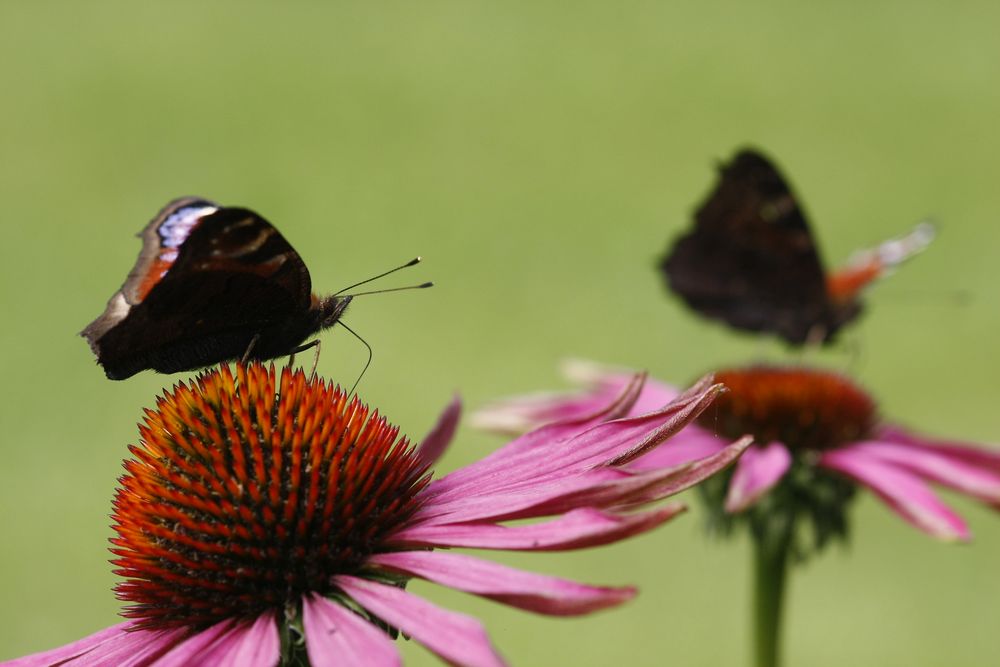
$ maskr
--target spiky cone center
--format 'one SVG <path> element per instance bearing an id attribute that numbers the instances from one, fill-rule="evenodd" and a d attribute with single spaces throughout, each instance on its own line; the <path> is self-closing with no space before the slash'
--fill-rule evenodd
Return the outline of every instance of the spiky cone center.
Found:
<path id="1" fill-rule="evenodd" d="M 729 388 L 698 418 L 701 425 L 729 438 L 752 434 L 758 443 L 781 442 L 793 451 L 823 450 L 866 437 L 875 426 L 877 415 L 875 403 L 866 393 L 846 378 L 836 373 L 816 369 L 757 366 L 748 368 L 723 370 L 715 373 L 715 379 Z"/>
<path id="2" fill-rule="evenodd" d="M 181 383 L 159 399 L 155 410 L 146 410 L 139 446 L 132 446 L 114 503 L 113 563 L 124 580 L 115 587 L 119 598 L 129 603 L 123 614 L 144 628 L 203 627 L 227 618 L 249 617 L 296 603 L 305 592 L 331 593 L 330 576 L 337 574 L 360 574 L 367 557 L 381 549 L 386 536 L 405 522 L 418 508 L 416 496 L 430 478 L 408 440 L 376 412 L 331 385 L 285 368 L 276 379 L 275 368 L 258 364 L 236 366 L 235 378 L 228 366 L 203 373 L 189 385 Z"/>

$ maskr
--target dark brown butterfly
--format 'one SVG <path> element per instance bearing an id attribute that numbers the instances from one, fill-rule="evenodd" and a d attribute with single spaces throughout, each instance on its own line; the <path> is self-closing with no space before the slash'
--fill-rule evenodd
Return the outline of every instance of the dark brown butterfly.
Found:
<path id="1" fill-rule="evenodd" d="M 269 222 L 249 209 L 222 206 L 201 198 L 187 197 L 171 201 L 141 232 L 143 247 L 122 288 L 111 297 L 104 313 L 82 331 L 109 379 L 122 380 L 148 368 L 165 373 L 190 370 L 237 358 L 267 359 L 294 353 L 306 338 L 336 323 L 351 301 L 351 296 L 318 297 L 312 293 L 310 275 L 298 253 Z"/>
<path id="2" fill-rule="evenodd" d="M 718 183 L 695 214 L 695 227 L 677 239 L 660 263 L 669 287 L 693 309 L 704 316 L 723 321 L 737 329 L 772 333 L 797 346 L 808 341 L 830 343 L 840 328 L 861 314 L 860 291 L 868 284 L 925 247 L 934 236 L 933 226 L 923 222 L 908 234 L 856 254 L 845 268 L 828 275 L 825 271 L 805 215 L 784 178 L 768 158 L 753 150 L 743 150 L 721 168 Z"/>

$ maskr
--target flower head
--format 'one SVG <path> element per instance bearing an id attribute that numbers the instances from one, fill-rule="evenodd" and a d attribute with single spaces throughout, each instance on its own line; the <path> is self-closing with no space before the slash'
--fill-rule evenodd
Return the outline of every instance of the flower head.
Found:
<path id="1" fill-rule="evenodd" d="M 634 588 L 594 586 L 516 570 L 479 558 L 443 550 L 454 547 L 539 551 L 569 550 L 613 542 L 653 529 L 684 509 L 677 504 L 629 512 L 696 484 L 736 460 L 748 442 L 722 447 L 707 459 L 663 470 L 630 470 L 626 464 L 649 453 L 698 416 L 720 392 L 720 386 L 705 383 L 646 414 L 627 417 L 641 393 L 642 376 L 631 377 L 611 400 L 584 415 L 546 425 L 519 438 L 484 459 L 434 480 L 429 470 L 453 437 L 459 414 L 457 401 L 448 406 L 424 442 L 415 447 L 379 414 L 322 381 L 256 364 L 210 371 L 164 395 L 147 414 L 114 501 L 113 562 L 123 580 L 115 589 L 129 620 L 64 647 L 20 659 L 13 664 L 187 665 L 192 664 L 277 665 L 279 661 L 320 665 L 395 665 L 400 660 L 391 640 L 401 631 L 454 665 L 503 664 L 478 620 L 437 606 L 406 591 L 407 580 L 417 577 L 527 610 L 550 615 L 577 615 L 617 605 L 634 596 Z"/>
<path id="2" fill-rule="evenodd" d="M 800 554 L 847 533 L 846 508 L 858 485 L 869 489 L 907 522 L 936 538 L 967 541 L 971 535 L 963 519 L 939 499 L 929 484 L 939 484 L 1000 508 L 1000 451 L 970 444 L 938 441 L 920 436 L 882 419 L 872 398 L 854 382 L 840 374 L 804 367 L 755 366 L 718 371 L 713 377 L 729 389 L 666 447 L 652 451 L 632 463 L 634 469 L 652 470 L 710 456 L 744 434 L 752 435 L 754 442 L 730 472 L 707 480 L 700 488 L 708 500 L 714 526 L 727 530 L 737 518 L 748 519 L 754 531 L 777 519 L 790 525 L 803 516 L 812 522 L 813 545 L 799 545 Z M 493 430 L 519 430 L 590 410 L 620 389 L 627 377 L 622 372 L 579 361 L 568 366 L 570 376 L 586 385 L 585 392 L 572 394 L 540 394 L 503 401 L 476 414 L 478 425 Z M 648 381 L 636 404 L 636 410 L 673 399 L 678 390 L 660 382 Z"/>

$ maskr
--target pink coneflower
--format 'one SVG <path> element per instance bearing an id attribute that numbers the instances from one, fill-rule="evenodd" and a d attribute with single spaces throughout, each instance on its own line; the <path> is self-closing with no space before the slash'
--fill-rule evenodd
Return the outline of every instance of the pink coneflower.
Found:
<path id="1" fill-rule="evenodd" d="M 477 462 L 434 480 L 429 470 L 450 442 L 460 413 L 457 401 L 448 406 L 427 438 L 416 448 L 381 416 L 327 383 L 256 364 L 210 371 L 164 395 L 146 415 L 139 446 L 133 446 L 114 503 L 113 563 L 124 580 L 116 587 L 128 620 L 61 648 L 15 660 L 14 665 L 267 665 L 288 664 L 381 666 L 400 664 L 392 639 L 401 631 L 453 665 L 497 665 L 503 662 L 477 619 L 438 607 L 404 590 L 413 576 L 540 614 L 574 616 L 618 605 L 635 595 L 634 588 L 593 586 L 518 570 L 446 549 L 457 547 L 535 551 L 569 550 L 610 543 L 650 530 L 683 510 L 677 503 L 640 511 L 633 510 L 685 489 L 727 466 L 745 449 L 745 442 L 722 448 L 702 460 L 664 470 L 637 471 L 627 468 L 697 417 L 722 390 L 705 382 L 644 415 L 625 418 L 641 392 L 642 376 L 623 382 L 621 392 L 590 413 L 535 429 Z"/>
<path id="2" fill-rule="evenodd" d="M 670 446 L 654 450 L 631 464 L 631 469 L 657 469 L 712 455 L 746 433 L 754 436 L 754 443 L 738 461 L 730 476 L 719 476 L 707 483 L 723 485 L 722 510 L 739 514 L 765 501 L 773 511 L 773 492 L 782 491 L 782 481 L 793 486 L 820 516 L 836 508 L 825 504 L 847 502 L 855 485 L 867 487 L 908 523 L 935 537 L 947 540 L 969 540 L 970 534 L 967 524 L 932 491 L 930 483 L 947 487 L 993 505 L 1000 506 L 1000 451 L 975 445 L 925 438 L 882 419 L 872 398 L 847 377 L 832 372 L 804 367 L 755 366 L 717 371 L 713 378 L 728 388 L 694 423 L 671 440 Z M 585 384 L 585 392 L 566 394 L 538 394 L 501 401 L 478 412 L 474 419 L 479 426 L 495 431 L 518 432 L 589 412 L 622 389 L 629 375 L 582 361 L 567 365 L 568 376 Z M 674 399 L 679 391 L 664 383 L 648 380 L 633 410 L 639 412 Z M 827 537 L 841 532 L 838 525 L 826 524 Z M 837 523 L 838 517 L 824 517 Z"/>
<path id="3" fill-rule="evenodd" d="M 673 438 L 668 446 L 653 450 L 629 464 L 629 471 L 657 471 L 726 451 L 733 439 L 750 433 L 755 441 L 728 474 L 717 475 L 698 486 L 708 506 L 711 527 L 727 532 L 738 521 L 748 525 L 754 548 L 754 666 L 775 667 L 780 664 L 780 630 L 786 575 L 790 557 L 801 557 L 848 533 L 846 510 L 857 485 L 869 488 L 903 519 L 930 535 L 947 540 L 969 540 L 966 523 L 937 497 L 929 483 L 936 483 L 1000 507 L 1000 452 L 963 443 L 943 442 L 921 437 L 882 420 L 871 397 L 843 375 L 809 368 L 759 366 L 718 371 L 714 378 L 729 389 L 690 426 Z M 585 363 L 572 366 L 572 374 L 585 383 L 586 391 L 570 395 L 542 394 L 507 400 L 477 414 L 479 425 L 493 430 L 520 431 L 587 413 L 622 389 L 629 376 Z M 677 390 L 665 384 L 649 381 L 632 409 L 638 413 L 677 397 Z M 811 523 L 811 531 L 799 530 L 800 523 Z"/>

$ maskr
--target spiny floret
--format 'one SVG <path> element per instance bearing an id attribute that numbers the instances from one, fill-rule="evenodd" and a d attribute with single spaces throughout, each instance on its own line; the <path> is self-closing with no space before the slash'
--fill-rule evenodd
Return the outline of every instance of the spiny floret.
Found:
<path id="1" fill-rule="evenodd" d="M 871 398 L 847 378 L 832 372 L 803 368 L 757 366 L 748 368 L 723 370 L 716 373 L 715 378 L 730 390 L 717 399 L 714 405 L 699 417 L 699 423 L 725 437 L 736 438 L 749 433 L 761 444 L 777 441 L 794 450 L 823 450 L 866 437 L 877 422 L 876 406 Z"/>
<path id="2" fill-rule="evenodd" d="M 277 379 L 274 368 L 255 363 L 249 366 L 237 365 L 235 377 L 227 366 L 201 374 L 190 386 L 181 382 L 159 399 L 140 427 L 140 444 L 132 446 L 114 503 L 115 536 L 112 540 L 118 574 L 127 579 L 116 587 L 117 597 L 131 603 L 124 613 L 149 628 L 207 625 L 225 618 L 256 615 L 267 609 L 278 609 L 308 592 L 329 593 L 331 575 L 356 573 L 368 556 L 379 551 L 386 536 L 403 524 L 418 508 L 414 497 L 430 478 L 407 439 L 377 413 L 337 388 L 285 368 Z"/>

